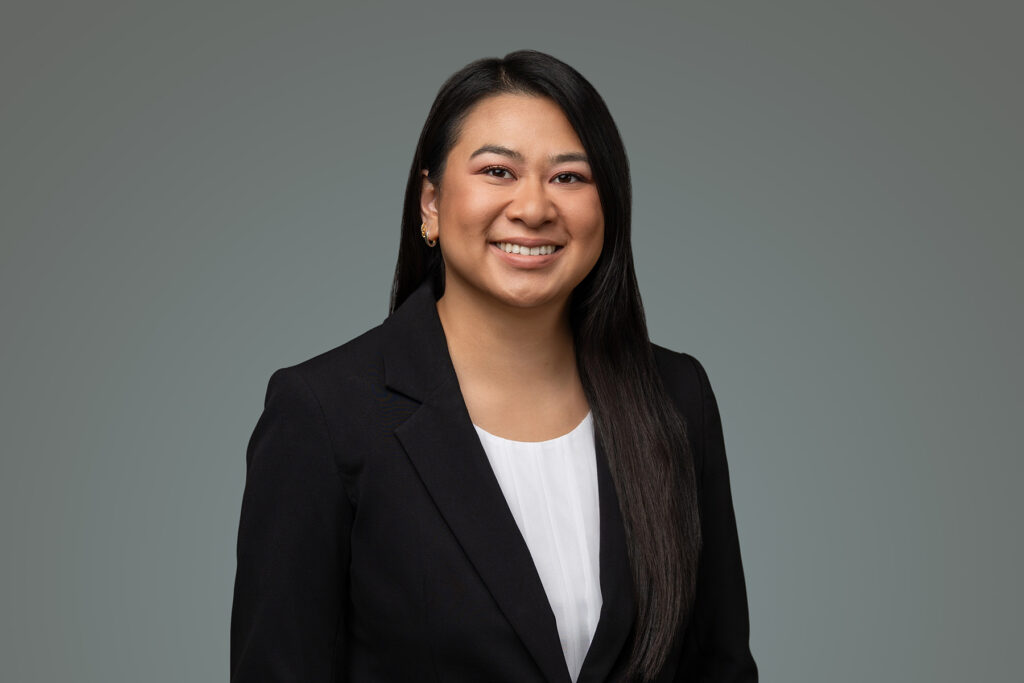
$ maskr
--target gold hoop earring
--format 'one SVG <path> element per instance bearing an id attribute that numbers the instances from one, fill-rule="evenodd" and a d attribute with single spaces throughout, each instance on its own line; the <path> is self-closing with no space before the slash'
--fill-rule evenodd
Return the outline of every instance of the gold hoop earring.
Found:
<path id="1" fill-rule="evenodd" d="M 428 239 L 426 229 L 426 225 L 424 221 L 421 226 L 421 234 L 424 240 L 429 247 L 434 247 L 437 243 L 437 239 L 432 240 Z"/>

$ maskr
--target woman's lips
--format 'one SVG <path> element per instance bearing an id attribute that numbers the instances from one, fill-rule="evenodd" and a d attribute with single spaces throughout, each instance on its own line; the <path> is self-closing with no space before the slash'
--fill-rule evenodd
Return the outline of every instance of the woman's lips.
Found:
<path id="1" fill-rule="evenodd" d="M 534 269 L 546 266 L 558 258 L 564 250 L 564 247 L 557 247 L 555 251 L 549 254 L 543 255 L 532 255 L 509 253 L 502 249 L 495 243 L 490 243 L 490 248 L 497 252 L 498 256 L 511 266 L 521 269 Z"/>

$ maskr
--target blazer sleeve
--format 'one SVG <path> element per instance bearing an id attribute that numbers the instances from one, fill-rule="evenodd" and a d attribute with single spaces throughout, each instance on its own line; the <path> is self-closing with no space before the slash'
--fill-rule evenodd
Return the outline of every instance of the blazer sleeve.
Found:
<path id="1" fill-rule="evenodd" d="M 337 469 L 329 433 L 319 401 L 296 367 L 276 370 L 269 379 L 263 411 L 247 444 L 246 471 L 237 540 L 237 562 L 230 627 L 230 680 L 234 683 L 298 681 L 320 683 L 344 680 L 346 617 L 349 553 L 349 532 L 354 514 Z"/>
<path id="2" fill-rule="evenodd" d="M 701 417 L 699 434 L 691 437 L 703 455 L 699 481 L 703 546 L 699 569 L 693 621 L 696 631 L 688 644 L 696 649 L 696 655 L 684 658 L 686 665 L 680 668 L 677 681 L 716 683 L 757 683 L 758 670 L 749 648 L 749 619 L 746 589 L 730 486 L 721 419 L 717 403 L 705 370 L 699 361 L 688 354 L 683 354 L 691 363 L 699 381 L 701 396 Z"/>

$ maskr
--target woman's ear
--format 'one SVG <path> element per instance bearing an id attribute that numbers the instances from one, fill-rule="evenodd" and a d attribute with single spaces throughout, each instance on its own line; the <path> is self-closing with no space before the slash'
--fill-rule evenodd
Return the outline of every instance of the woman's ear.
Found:
<path id="1" fill-rule="evenodd" d="M 421 214 L 422 222 L 426 223 L 428 227 L 432 224 L 437 225 L 437 208 L 438 188 L 428 178 L 428 172 L 425 168 L 422 172 L 421 201 Z"/>

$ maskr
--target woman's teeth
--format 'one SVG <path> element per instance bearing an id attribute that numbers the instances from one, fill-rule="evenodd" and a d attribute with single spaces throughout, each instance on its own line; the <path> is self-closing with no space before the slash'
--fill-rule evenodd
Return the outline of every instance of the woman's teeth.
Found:
<path id="1" fill-rule="evenodd" d="M 497 242 L 496 245 L 508 253 L 512 253 L 528 255 L 544 255 L 552 253 L 556 250 L 556 245 L 548 245 L 533 247 L 527 247 L 518 245 L 513 243 L 503 242 Z"/>

